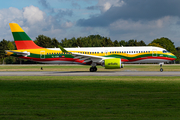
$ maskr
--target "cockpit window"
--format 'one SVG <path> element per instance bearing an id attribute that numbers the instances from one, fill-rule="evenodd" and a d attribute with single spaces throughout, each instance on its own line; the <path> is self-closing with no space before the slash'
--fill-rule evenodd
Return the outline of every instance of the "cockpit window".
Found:
<path id="1" fill-rule="evenodd" d="M 163 50 L 163 53 L 171 53 L 169 51 L 165 50 Z"/>
<path id="2" fill-rule="evenodd" d="M 167 53 L 167 51 L 165 50 L 163 50 L 163 53 Z"/>

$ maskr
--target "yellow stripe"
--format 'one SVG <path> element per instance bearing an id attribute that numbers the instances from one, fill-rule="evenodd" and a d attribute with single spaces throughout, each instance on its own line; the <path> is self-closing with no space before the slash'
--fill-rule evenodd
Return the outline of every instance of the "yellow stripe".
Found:
<path id="1" fill-rule="evenodd" d="M 24 32 L 24 30 L 16 23 L 9 23 L 10 27 L 12 32 Z"/>

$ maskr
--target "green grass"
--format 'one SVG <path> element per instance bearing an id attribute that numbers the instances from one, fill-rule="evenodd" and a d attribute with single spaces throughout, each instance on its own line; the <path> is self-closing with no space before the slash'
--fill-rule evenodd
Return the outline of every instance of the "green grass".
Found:
<path id="1" fill-rule="evenodd" d="M 134 119 L 141 120 L 153 120 L 151 119 L 160 120 L 171 120 L 180 118 L 180 77 L 127 77 L 123 76 L 119 77 L 115 76 L 106 77 L 100 76 L 87 76 L 89 77 L 80 76 L 76 77 L 72 76 L 61 77 L 57 76 L 36 76 L 28 77 L 30 76 L 18 77 L 2 76 L 0 79 L 0 119 L 26 119 L 24 120 L 31 119 L 35 120 L 40 119 L 84 120 L 105 120 L 109 119 L 116 120 L 123 119 L 130 120 Z"/>

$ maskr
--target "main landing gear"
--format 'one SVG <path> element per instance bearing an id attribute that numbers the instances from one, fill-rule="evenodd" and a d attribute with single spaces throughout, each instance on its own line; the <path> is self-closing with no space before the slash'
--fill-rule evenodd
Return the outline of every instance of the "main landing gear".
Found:
<path id="1" fill-rule="evenodd" d="M 93 67 L 90 68 L 90 72 L 96 72 L 97 70 L 96 63 L 94 62 L 90 65 Z"/>
<path id="2" fill-rule="evenodd" d="M 97 67 L 95 65 L 93 68 L 93 65 L 90 69 L 90 72 L 96 72 L 97 71 Z"/>

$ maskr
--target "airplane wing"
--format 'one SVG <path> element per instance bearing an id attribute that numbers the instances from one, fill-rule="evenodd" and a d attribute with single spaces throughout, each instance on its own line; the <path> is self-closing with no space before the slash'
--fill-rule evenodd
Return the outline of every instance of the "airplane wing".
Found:
<path id="1" fill-rule="evenodd" d="M 74 57 L 74 59 L 84 60 L 84 63 L 90 62 L 99 63 L 106 59 L 116 58 L 114 57 L 108 57 L 98 56 L 85 54 L 77 53 L 72 53 L 72 54 Z M 59 45 L 58 47 L 62 50 L 60 51 L 67 53 L 65 52 L 69 52 L 63 48 L 63 47 Z M 125 61 L 123 60 L 128 61 L 127 59 L 122 60 Z"/>
<path id="2" fill-rule="evenodd" d="M 107 57 L 97 56 L 84 54 L 78 53 L 73 53 L 71 54 L 75 57 L 73 58 L 76 59 L 84 60 L 85 63 L 93 61 L 92 62 L 98 63 L 102 61 L 103 60 L 112 58 L 114 57 Z"/>
<path id="3" fill-rule="evenodd" d="M 9 50 L 5 50 L 6 54 L 10 53 L 14 53 L 18 55 L 25 56 L 31 55 L 29 54 L 31 53 L 26 51 L 22 52 L 17 52 Z"/>
<path id="4" fill-rule="evenodd" d="M 72 54 L 74 57 L 74 59 L 84 60 L 85 63 L 93 61 L 92 62 L 98 63 L 105 59 L 113 58 L 111 57 L 107 57 L 97 56 L 84 54 L 78 53 L 72 53 Z M 62 47 L 63 46 L 58 45 L 58 46 L 61 50 L 61 51 L 66 53 L 69 52 Z"/>

